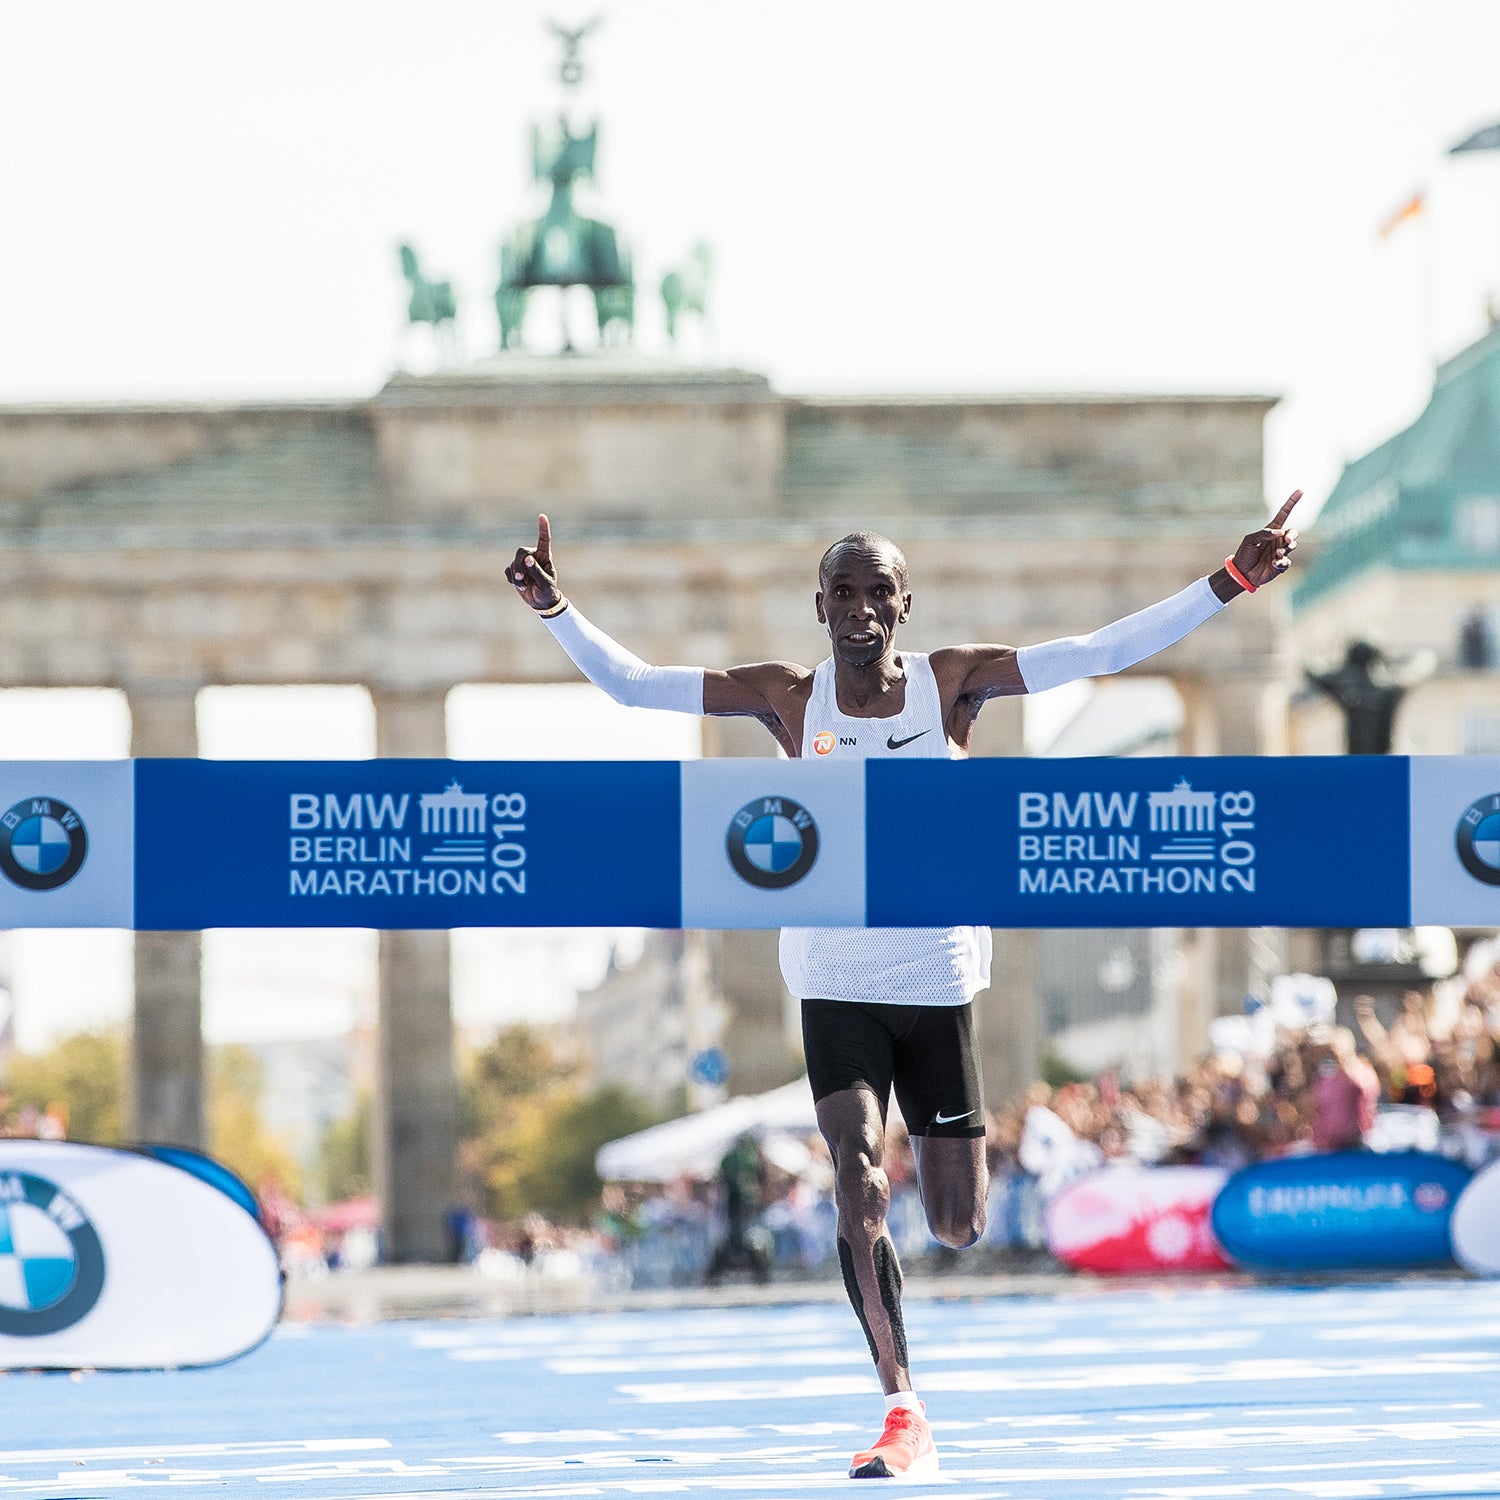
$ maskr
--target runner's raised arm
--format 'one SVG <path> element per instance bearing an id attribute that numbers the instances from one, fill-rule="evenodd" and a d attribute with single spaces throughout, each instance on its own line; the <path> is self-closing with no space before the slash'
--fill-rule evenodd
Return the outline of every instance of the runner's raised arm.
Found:
<path id="1" fill-rule="evenodd" d="M 933 652 L 932 663 L 945 703 L 970 719 L 987 698 L 1043 691 L 1067 682 L 1117 673 L 1176 643 L 1242 593 L 1256 591 L 1289 569 L 1298 533 L 1285 525 L 1302 492 L 1295 491 L 1266 526 L 1245 536 L 1224 566 L 1165 600 L 1083 636 L 1058 639 L 1020 648 L 995 645 L 968 645 Z"/>
<path id="2" fill-rule="evenodd" d="M 621 704 L 702 715 L 754 717 L 762 722 L 793 756 L 801 727 L 798 693 L 804 702 L 811 673 L 790 663 L 772 662 L 737 667 L 726 671 L 680 666 L 657 667 L 646 663 L 592 624 L 561 592 L 553 559 L 550 521 L 545 514 L 539 516 L 536 548 L 519 548 L 507 575 L 523 601 L 537 613 L 572 660 L 591 682 Z"/>

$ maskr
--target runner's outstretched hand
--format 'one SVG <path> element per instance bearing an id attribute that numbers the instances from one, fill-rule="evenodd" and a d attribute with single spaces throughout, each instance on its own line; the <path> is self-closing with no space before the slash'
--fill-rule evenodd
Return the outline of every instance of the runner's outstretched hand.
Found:
<path id="1" fill-rule="evenodd" d="M 519 547 L 507 575 L 523 601 L 534 610 L 546 609 L 558 603 L 562 596 L 557 584 L 551 552 L 551 536 L 549 518 L 543 513 L 538 518 L 538 537 L 535 548 Z"/>
<path id="2" fill-rule="evenodd" d="M 1267 526 L 1244 537 L 1233 556 L 1234 564 L 1257 588 L 1277 578 L 1291 566 L 1291 554 L 1297 546 L 1298 532 L 1285 526 L 1293 509 L 1302 496 L 1302 491 L 1293 492 Z"/>

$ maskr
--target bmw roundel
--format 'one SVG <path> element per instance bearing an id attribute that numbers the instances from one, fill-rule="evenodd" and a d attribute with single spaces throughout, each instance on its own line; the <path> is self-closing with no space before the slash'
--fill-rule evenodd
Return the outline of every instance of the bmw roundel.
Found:
<path id="1" fill-rule="evenodd" d="M 1461 816 L 1456 831 L 1457 852 L 1466 870 L 1477 879 L 1488 884 L 1500 886 L 1500 794 L 1489 794 L 1474 801 Z"/>
<path id="2" fill-rule="evenodd" d="M 74 1199 L 48 1180 L 27 1172 L 0 1172 L 0 1335 L 19 1337 L 39 1336 L 63 1331 L 81 1320 L 96 1305 L 105 1282 L 105 1259 L 98 1232 Z"/>
<path id="3" fill-rule="evenodd" d="M 818 855 L 819 837 L 815 820 L 801 804 L 787 797 L 756 797 L 735 812 L 725 836 L 729 860 L 736 873 L 749 884 L 765 890 L 781 890 L 801 880 L 812 868 Z"/>
<path id="4" fill-rule="evenodd" d="M 28 891 L 47 891 L 58 888 L 72 879 L 83 865 L 87 852 L 87 835 L 82 820 L 73 808 L 56 798 L 28 796 L 0 814 L 0 871 L 14 884 Z"/>

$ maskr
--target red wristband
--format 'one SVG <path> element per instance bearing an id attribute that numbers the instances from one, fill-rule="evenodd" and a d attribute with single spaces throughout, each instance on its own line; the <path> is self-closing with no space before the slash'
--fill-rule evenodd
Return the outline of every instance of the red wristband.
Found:
<path id="1" fill-rule="evenodd" d="M 1225 558 L 1224 565 L 1231 578 L 1246 591 L 1252 594 L 1257 592 L 1257 586 L 1253 584 L 1237 566 L 1234 561 L 1232 556 Z"/>

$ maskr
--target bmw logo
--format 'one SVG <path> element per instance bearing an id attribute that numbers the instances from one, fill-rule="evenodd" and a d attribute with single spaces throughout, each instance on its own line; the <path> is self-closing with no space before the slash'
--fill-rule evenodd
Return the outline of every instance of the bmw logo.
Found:
<path id="1" fill-rule="evenodd" d="M 1487 884 L 1500 886 L 1500 794 L 1489 794 L 1474 801 L 1465 811 L 1459 821 L 1456 832 L 1457 851 L 1466 870 L 1477 879 Z"/>
<path id="2" fill-rule="evenodd" d="M 762 889 L 779 890 L 797 883 L 809 872 L 818 857 L 819 835 L 813 818 L 802 805 L 786 797 L 763 797 L 746 804 L 734 814 L 726 835 L 727 855 L 736 873 L 748 883 Z"/>
<path id="3" fill-rule="evenodd" d="M 0 1335 L 19 1337 L 39 1336 L 59 1332 L 80 1321 L 96 1304 L 105 1282 L 105 1261 L 99 1235 L 83 1211 L 69 1195 L 45 1179 L 25 1172 L 0 1173 Z"/>
<path id="4" fill-rule="evenodd" d="M 84 863 L 87 851 L 87 837 L 84 825 L 73 807 L 55 798 L 36 797 L 22 799 L 0 815 L 0 871 L 14 884 L 29 891 L 48 891 L 64 885 L 75 876 Z"/>

